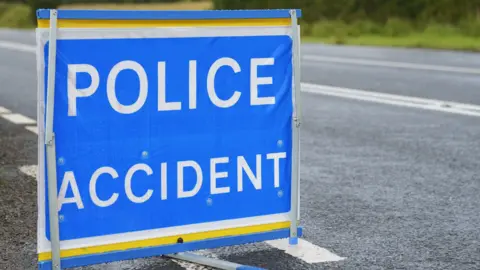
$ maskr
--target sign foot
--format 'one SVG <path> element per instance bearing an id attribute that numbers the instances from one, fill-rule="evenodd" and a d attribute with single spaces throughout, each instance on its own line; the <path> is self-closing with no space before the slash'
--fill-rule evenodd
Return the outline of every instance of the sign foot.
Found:
<path id="1" fill-rule="evenodd" d="M 290 237 L 289 240 L 289 244 L 292 245 L 298 245 L 298 237 Z"/>
<path id="2" fill-rule="evenodd" d="M 264 270 L 263 268 L 259 268 L 235 263 L 217 259 L 206 257 L 191 253 L 185 252 L 181 253 L 165 255 L 167 257 L 174 259 L 186 261 L 211 267 L 219 269 L 230 270 L 248 269 L 255 270 Z"/>

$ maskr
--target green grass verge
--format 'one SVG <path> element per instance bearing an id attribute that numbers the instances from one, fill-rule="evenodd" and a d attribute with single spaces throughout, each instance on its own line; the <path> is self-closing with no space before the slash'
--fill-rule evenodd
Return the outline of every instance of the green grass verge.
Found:
<path id="1" fill-rule="evenodd" d="M 480 19 L 466 19 L 455 26 L 432 23 L 417 24 L 393 18 L 381 25 L 365 20 L 361 20 L 350 24 L 340 21 L 323 21 L 312 24 L 302 23 L 301 29 L 304 42 L 319 42 L 333 44 L 362 45 L 408 47 L 476 51 L 480 51 Z M 117 9 L 211 9 L 211 2 L 207 0 L 199 2 L 188 2 L 140 5 L 127 4 L 123 5 L 114 4 L 70 5 L 61 6 L 60 8 Z M 29 19 L 30 11 L 27 5 L 19 4 L 9 4 L 0 2 L 0 27 L 17 28 L 35 28 L 34 23 Z"/>
<path id="2" fill-rule="evenodd" d="M 302 42 L 319 42 L 329 44 L 360 45 L 381 46 L 393 47 L 416 48 L 442 49 L 451 50 L 458 50 L 480 52 L 480 40 L 479 38 L 464 36 L 437 36 L 418 34 L 407 35 L 409 36 L 396 37 L 392 37 L 368 35 L 356 37 L 325 37 L 321 38 L 309 36 L 302 36 Z"/>
<path id="3" fill-rule="evenodd" d="M 152 10 L 206 10 L 212 8 L 212 2 L 207 0 L 203 1 L 199 1 L 193 2 L 190 1 L 166 3 L 138 3 L 134 4 L 130 3 L 121 4 L 113 3 L 102 3 L 80 4 L 68 4 L 60 6 L 59 8 L 66 9 L 119 9 L 126 10 L 124 9 L 133 10 L 143 10 L 147 9 Z"/>
<path id="4" fill-rule="evenodd" d="M 480 20 L 476 19 L 465 20 L 461 22 L 456 26 L 433 23 L 428 23 L 416 25 L 412 23 L 396 19 L 391 19 L 386 24 L 382 25 L 367 21 L 359 21 L 349 24 L 339 21 L 324 21 L 309 25 L 303 23 L 301 27 L 303 37 L 301 41 L 316 42 L 320 42 L 332 44 L 363 45 L 399 47 L 407 47 L 458 50 L 475 51 L 480 51 Z"/>
<path id="5" fill-rule="evenodd" d="M 134 4 L 129 3 L 123 4 L 116 4 L 102 3 L 61 5 L 59 8 L 64 9 L 134 9 L 142 10 L 140 9 L 163 10 L 203 10 L 212 8 L 212 2 L 208 0 L 200 1 L 190 2 L 190 1 L 170 3 Z M 30 15 L 30 10 L 27 5 L 15 3 L 5 3 L 0 1 L 0 27 L 9 28 L 35 28 L 36 26 L 32 21 Z"/>
<path id="6" fill-rule="evenodd" d="M 35 27 L 33 23 L 30 18 L 30 10 L 27 5 L 19 4 L 0 3 L 0 27 L 15 28 L 31 28 Z"/>

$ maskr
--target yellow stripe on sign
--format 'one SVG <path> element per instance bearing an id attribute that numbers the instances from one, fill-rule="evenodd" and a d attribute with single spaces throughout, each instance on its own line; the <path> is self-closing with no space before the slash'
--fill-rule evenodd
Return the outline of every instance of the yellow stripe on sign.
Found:
<path id="1" fill-rule="evenodd" d="M 65 250 L 61 250 L 60 254 L 61 258 L 85 255 L 89 255 L 109 252 L 122 251 L 130 249 L 150 247 L 176 244 L 179 237 L 182 237 L 184 243 L 189 242 L 205 240 L 216 238 L 233 236 L 248 235 L 246 234 L 260 233 L 289 228 L 291 223 L 287 221 L 285 222 L 281 222 L 243 227 L 210 231 L 197 233 L 193 233 L 182 235 L 170 236 L 151 239 L 142 240 L 96 246 L 82 248 L 78 248 Z M 51 252 L 45 252 L 37 254 L 39 261 L 51 260 Z"/>
<path id="2" fill-rule="evenodd" d="M 290 18 L 267 18 L 261 19 L 228 19 L 206 20 L 86 20 L 64 19 L 58 20 L 57 27 L 62 28 L 139 28 L 162 27 L 183 27 L 230 26 L 290 26 L 291 22 Z M 49 19 L 41 19 L 36 22 L 38 22 L 38 28 L 49 28 Z"/>

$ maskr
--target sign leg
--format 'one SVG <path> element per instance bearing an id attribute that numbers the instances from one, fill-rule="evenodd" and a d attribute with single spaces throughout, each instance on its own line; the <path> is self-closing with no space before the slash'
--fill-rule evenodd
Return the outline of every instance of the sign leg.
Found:
<path id="1" fill-rule="evenodd" d="M 298 244 L 298 238 L 297 233 L 299 213 L 299 170 L 299 152 L 300 144 L 299 142 L 301 117 L 300 96 L 300 69 L 299 46 L 298 23 L 296 12 L 296 10 L 290 10 L 293 46 L 292 45 L 293 57 L 293 97 L 294 109 L 292 126 L 293 124 L 292 145 L 292 169 L 291 198 L 290 235 L 289 242 L 292 246 Z"/>
<path id="2" fill-rule="evenodd" d="M 50 10 L 50 29 L 49 46 L 48 69 L 47 95 L 46 118 L 46 131 L 45 133 L 47 150 L 48 191 L 49 213 L 50 238 L 51 240 L 52 264 L 52 269 L 58 270 L 61 269 L 60 260 L 60 247 L 59 228 L 57 198 L 57 185 L 56 162 L 56 157 L 55 138 L 53 130 L 54 101 L 55 91 L 56 54 L 57 24 L 57 10 Z"/>

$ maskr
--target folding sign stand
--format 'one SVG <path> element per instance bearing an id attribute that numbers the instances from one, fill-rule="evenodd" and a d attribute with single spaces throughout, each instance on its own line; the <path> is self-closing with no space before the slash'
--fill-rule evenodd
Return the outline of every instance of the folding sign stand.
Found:
<path id="1" fill-rule="evenodd" d="M 169 258 L 185 261 L 202 265 L 212 267 L 216 269 L 234 270 L 241 269 L 247 270 L 249 269 L 254 270 L 256 269 L 261 270 L 264 268 L 260 268 L 243 265 L 222 260 L 215 259 L 190 253 L 181 253 L 183 254 L 178 254 L 166 255 L 166 257 L 171 257 Z"/>
<path id="2" fill-rule="evenodd" d="M 299 182 L 300 178 L 299 167 L 300 166 L 299 162 L 300 158 L 299 154 L 300 150 L 300 132 L 301 116 L 300 95 L 301 91 L 300 74 L 299 38 L 297 17 L 295 9 L 290 11 L 293 42 L 292 51 L 293 49 L 293 77 L 294 81 L 293 92 L 293 102 L 294 106 L 293 113 L 293 126 L 292 128 L 293 132 L 292 141 L 293 145 L 292 150 L 292 182 L 291 201 L 290 234 L 289 242 L 292 246 L 298 244 L 298 237 L 297 233 L 298 229 L 299 211 Z"/>
<path id="3" fill-rule="evenodd" d="M 61 252 L 59 225 L 59 208 L 57 196 L 57 162 L 56 139 L 54 129 L 54 109 L 56 88 L 57 38 L 58 10 L 49 10 L 48 23 L 49 23 L 47 72 L 48 76 L 46 93 L 47 93 L 44 136 L 40 134 L 40 141 L 44 142 L 46 154 L 47 186 L 49 191 L 45 194 L 48 201 L 48 217 L 50 241 L 48 243 L 50 252 L 41 254 L 42 260 L 39 264 L 40 269 L 53 269 L 58 270 L 64 267 L 78 266 L 111 261 L 158 255 L 208 266 L 220 269 L 261 269 L 205 257 L 186 252 L 190 250 L 218 247 L 274 239 L 285 238 L 287 231 L 290 245 L 297 245 L 302 232 L 298 226 L 299 214 L 299 155 L 300 147 L 299 143 L 301 118 L 300 95 L 300 73 L 299 36 L 297 16 L 297 10 L 289 10 L 291 26 L 292 43 L 292 100 L 293 104 L 291 144 L 291 189 L 288 231 L 284 229 L 283 223 L 269 223 L 272 229 L 264 230 L 257 229 L 262 224 L 248 227 L 250 232 L 238 237 L 233 233 L 227 232 L 222 235 L 222 231 L 214 231 L 216 238 L 205 238 L 205 241 L 194 241 L 184 246 L 177 244 L 171 244 L 166 240 L 167 245 L 163 247 L 148 247 L 144 248 L 138 244 L 131 244 L 128 248 L 132 250 L 123 252 L 121 248 L 107 249 L 102 253 L 98 254 L 90 253 L 84 253 L 88 248 L 80 250 L 74 248 L 69 251 L 72 255 L 65 259 L 66 266 L 62 265 L 65 256 Z M 257 15 L 248 18 L 258 19 Z M 279 190 L 278 197 L 283 194 Z M 217 18 L 223 18 L 223 14 Z M 40 76 L 44 75 L 39 71 Z M 39 61 L 44 61 L 38 57 Z M 45 86 L 40 83 L 40 87 Z"/>
<path id="4" fill-rule="evenodd" d="M 48 184 L 49 220 L 51 240 L 52 262 L 52 269 L 58 270 L 61 269 L 60 260 L 60 248 L 59 225 L 57 199 L 57 181 L 56 166 L 55 135 L 53 131 L 53 124 L 55 92 L 56 47 L 57 35 L 57 10 L 50 10 L 50 27 L 49 46 L 47 95 L 46 118 L 45 140 L 47 148 L 47 162 Z"/>

